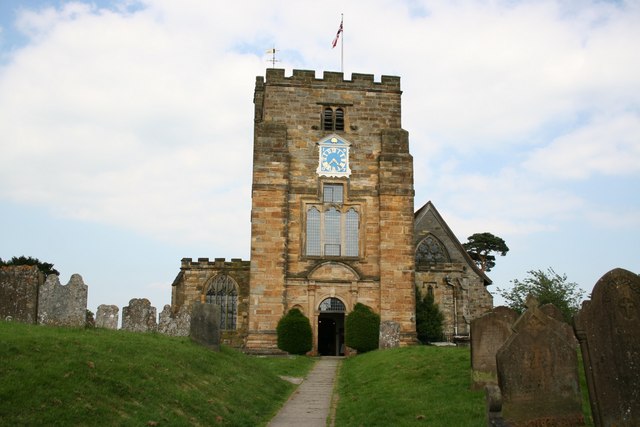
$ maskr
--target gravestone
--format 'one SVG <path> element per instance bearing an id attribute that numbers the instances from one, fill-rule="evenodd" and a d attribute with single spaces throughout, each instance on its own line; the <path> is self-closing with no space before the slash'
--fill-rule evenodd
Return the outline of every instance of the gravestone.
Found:
<path id="1" fill-rule="evenodd" d="M 383 321 L 380 323 L 379 336 L 379 348 L 381 349 L 394 348 L 399 347 L 400 341 L 400 324 L 396 322 L 392 321 Z"/>
<path id="2" fill-rule="evenodd" d="M 122 329 L 134 332 L 151 332 L 156 331 L 157 327 L 156 318 L 156 308 L 152 306 L 149 300 L 145 298 L 139 299 L 135 298 L 130 300 L 129 305 L 123 308 Z"/>
<path id="3" fill-rule="evenodd" d="M 215 351 L 219 351 L 220 341 L 220 331 L 219 327 L 220 311 L 220 307 L 216 305 L 197 302 L 192 305 L 190 328 L 190 336 L 192 340 Z"/>
<path id="4" fill-rule="evenodd" d="M 562 313 L 558 307 L 551 303 L 548 303 L 540 306 L 540 310 L 548 316 L 557 320 L 561 322 L 562 332 L 566 337 L 566 339 L 573 342 L 577 345 L 578 342 L 574 332 L 573 327 L 566 322 Z"/>
<path id="5" fill-rule="evenodd" d="M 471 360 L 473 388 L 478 390 L 488 384 L 497 384 L 496 354 L 512 333 L 511 327 L 518 317 L 518 313 L 513 309 L 503 306 L 499 306 L 479 317 L 475 319 L 471 322 Z"/>
<path id="6" fill-rule="evenodd" d="M 640 426 L 640 277 L 634 273 L 618 268 L 608 272 L 597 282 L 592 292 L 591 300 L 584 302 L 580 311 L 574 318 L 574 326 L 582 351 L 593 419 L 596 426 Z"/>
<path id="7" fill-rule="evenodd" d="M 103 304 L 98 307 L 95 322 L 96 327 L 117 330 L 118 326 L 119 314 L 119 308 L 115 305 L 107 305 Z"/>
<path id="8" fill-rule="evenodd" d="M 18 265 L 20 266 L 0 266 L 0 320 L 6 320 L 8 319 L 25 323 L 35 324 L 37 320 L 38 291 L 44 280 L 44 276 L 36 266 Z"/>
<path id="9" fill-rule="evenodd" d="M 86 322 L 87 314 L 87 304 L 88 286 L 84 284 L 82 277 L 78 274 L 73 274 L 70 279 L 67 285 L 61 286 L 58 275 L 50 274 L 46 279 L 44 284 L 40 287 L 38 299 L 38 323 L 43 325 L 75 327 L 84 327 Z"/>
<path id="10" fill-rule="evenodd" d="M 502 416 L 507 425 L 518 426 L 584 426 L 578 376 L 577 346 L 566 338 L 561 331 L 561 322 L 546 315 L 539 309 L 537 300 L 530 295 L 527 301 L 527 309 L 513 325 L 513 333 L 497 353 L 496 357 L 498 381 L 502 398 Z"/>
<path id="11" fill-rule="evenodd" d="M 189 336 L 191 316 L 186 305 L 183 305 L 175 315 L 172 313 L 171 306 L 166 304 L 159 316 L 158 332 L 166 335 L 175 336 Z"/>

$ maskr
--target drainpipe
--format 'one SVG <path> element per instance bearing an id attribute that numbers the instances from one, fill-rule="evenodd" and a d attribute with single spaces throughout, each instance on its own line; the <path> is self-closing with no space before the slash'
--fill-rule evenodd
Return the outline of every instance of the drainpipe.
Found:
<path id="1" fill-rule="evenodd" d="M 457 313 L 457 301 L 455 287 L 448 275 L 444 278 L 446 284 L 452 288 L 452 292 L 454 305 L 454 337 L 458 335 Z"/>

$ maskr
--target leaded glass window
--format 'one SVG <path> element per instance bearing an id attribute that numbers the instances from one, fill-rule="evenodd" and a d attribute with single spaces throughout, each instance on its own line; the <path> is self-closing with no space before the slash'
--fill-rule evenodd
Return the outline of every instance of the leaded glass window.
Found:
<path id="1" fill-rule="evenodd" d="M 325 256 L 341 256 L 341 214 L 337 209 L 332 207 L 332 208 L 325 212 Z"/>
<path id="2" fill-rule="evenodd" d="M 449 257 L 446 250 L 440 241 L 434 235 L 429 235 L 420 242 L 416 251 L 416 264 L 435 263 L 440 263 L 449 262 Z"/>
<path id="3" fill-rule="evenodd" d="M 238 295 L 237 284 L 231 277 L 222 274 L 215 277 L 209 286 L 206 296 L 206 302 L 220 307 L 220 330 L 236 330 L 237 309 Z"/>
<path id="4" fill-rule="evenodd" d="M 311 207 L 307 213 L 306 253 L 310 256 L 321 256 L 321 240 L 320 211 L 315 207 Z"/>
<path id="5" fill-rule="evenodd" d="M 344 188 L 342 184 L 324 184 L 323 189 L 323 202 L 328 203 L 343 203 L 343 198 Z"/>
<path id="6" fill-rule="evenodd" d="M 344 252 L 345 256 L 358 256 L 359 230 L 359 217 L 358 212 L 352 208 L 347 211 L 346 215 L 345 226 L 345 250 Z"/>
<path id="7" fill-rule="evenodd" d="M 343 302 L 337 298 L 327 298 L 320 303 L 319 308 L 319 312 L 345 312 L 346 308 Z"/>

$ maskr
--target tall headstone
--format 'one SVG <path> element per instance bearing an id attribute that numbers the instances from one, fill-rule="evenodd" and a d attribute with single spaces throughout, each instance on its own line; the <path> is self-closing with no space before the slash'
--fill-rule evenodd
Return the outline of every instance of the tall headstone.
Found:
<path id="1" fill-rule="evenodd" d="M 38 323 L 44 325 L 78 327 L 84 327 L 86 322 L 87 314 L 87 305 L 88 287 L 83 281 L 82 277 L 78 274 L 73 274 L 70 279 L 67 285 L 61 286 L 58 275 L 52 274 L 46 278 L 45 283 L 39 288 L 38 305 Z"/>
<path id="2" fill-rule="evenodd" d="M 96 315 L 95 324 L 96 327 L 116 330 L 118 328 L 119 312 L 119 308 L 115 305 L 107 305 L 103 304 L 98 306 Z"/>
<path id="3" fill-rule="evenodd" d="M 634 273 L 618 268 L 607 272 L 596 284 L 593 290 L 591 300 L 584 302 L 581 309 L 574 319 L 574 326 L 582 351 L 593 418 L 596 426 L 640 426 L 640 277 Z"/>
<path id="4" fill-rule="evenodd" d="M 152 306 L 149 300 L 145 298 L 139 299 L 134 298 L 130 300 L 129 305 L 123 308 L 122 321 L 122 329 L 134 332 L 151 332 L 156 331 L 157 326 L 156 317 L 156 308 Z"/>
<path id="5" fill-rule="evenodd" d="M 197 302 L 193 304 L 192 308 L 190 328 L 190 336 L 192 340 L 215 351 L 219 351 L 220 341 L 220 331 L 219 327 L 220 309 L 218 305 Z"/>
<path id="6" fill-rule="evenodd" d="M 527 309 L 513 325 L 513 333 L 496 354 L 498 381 L 502 397 L 502 416 L 507 425 L 518 426 L 580 426 L 584 425 L 578 375 L 577 347 L 575 343 L 568 341 L 561 331 L 561 322 L 546 315 L 539 309 L 537 300 L 531 296 L 527 299 Z"/>
<path id="7" fill-rule="evenodd" d="M 471 360 L 473 387 L 475 389 L 479 389 L 490 383 L 497 384 L 496 353 L 508 339 L 512 332 L 511 327 L 518 317 L 518 313 L 514 310 L 508 307 L 500 306 L 471 321 Z"/>
<path id="8" fill-rule="evenodd" d="M 12 320 L 21 322 L 34 324 L 37 320 L 38 291 L 44 280 L 44 276 L 36 266 L 19 265 L 21 266 L 0 266 L 0 320 Z"/>
<path id="9" fill-rule="evenodd" d="M 574 332 L 573 328 L 570 324 L 566 322 L 562 313 L 558 307 L 551 303 L 548 303 L 540 306 L 540 310 L 548 316 L 557 320 L 561 322 L 562 333 L 566 336 L 566 339 L 574 342 L 577 346 L 577 339 Z"/>
<path id="10" fill-rule="evenodd" d="M 166 304 L 159 316 L 158 332 L 166 335 L 175 336 L 189 336 L 190 328 L 191 316 L 186 305 L 183 305 L 178 312 L 174 314 L 171 309 L 171 305 Z"/>

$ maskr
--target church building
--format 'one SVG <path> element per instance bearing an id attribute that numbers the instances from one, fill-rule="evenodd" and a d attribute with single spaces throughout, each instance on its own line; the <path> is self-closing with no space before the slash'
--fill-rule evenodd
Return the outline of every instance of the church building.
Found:
<path id="1" fill-rule="evenodd" d="M 314 336 L 314 352 L 329 355 L 341 354 L 344 342 L 345 317 L 357 303 L 365 304 L 381 315 L 381 320 L 395 322 L 400 328 L 400 345 L 416 343 L 415 309 L 416 287 L 433 294 L 445 316 L 445 336 L 450 340 L 468 337 L 470 320 L 492 308 L 492 298 L 485 287 L 492 283 L 475 265 L 430 201 L 414 214 L 413 159 L 409 151 L 408 133 L 401 127 L 401 93 L 399 77 L 382 76 L 379 83 L 371 75 L 354 74 L 346 81 L 342 73 L 325 72 L 322 79 L 315 78 L 315 71 L 294 70 L 292 76 L 286 77 L 283 69 L 268 69 L 265 77 L 257 76 L 254 97 L 254 134 L 250 261 L 200 258 L 197 262 L 185 257 L 172 288 L 172 311 L 188 309 L 195 300 L 220 305 L 223 342 L 248 352 L 265 353 L 277 351 L 276 324 L 289 309 L 297 308 L 310 319 Z"/>

